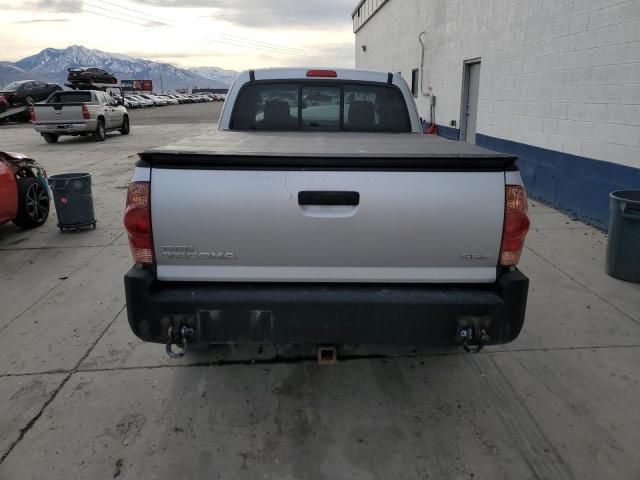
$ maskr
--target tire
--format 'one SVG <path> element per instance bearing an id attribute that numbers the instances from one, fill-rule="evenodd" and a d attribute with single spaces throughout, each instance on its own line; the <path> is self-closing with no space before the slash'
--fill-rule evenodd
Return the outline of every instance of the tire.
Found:
<path id="1" fill-rule="evenodd" d="M 119 130 L 122 135 L 128 135 L 130 132 L 130 126 L 129 117 L 125 115 L 123 118 L 123 121 L 122 128 Z"/>
<path id="2" fill-rule="evenodd" d="M 99 120 L 98 123 L 97 127 L 93 134 L 94 140 L 100 142 L 105 140 L 106 136 L 104 120 Z"/>
<path id="3" fill-rule="evenodd" d="M 30 177 L 26 177 L 17 179 L 18 191 L 18 212 L 16 217 L 13 222 L 16 226 L 27 229 L 37 227 L 45 223 L 48 217 L 50 206 L 50 200 L 48 191 L 37 178 Z"/>
<path id="4" fill-rule="evenodd" d="M 43 136 L 43 137 L 47 143 L 57 143 L 59 138 L 58 135 L 48 133 L 44 133 Z"/>

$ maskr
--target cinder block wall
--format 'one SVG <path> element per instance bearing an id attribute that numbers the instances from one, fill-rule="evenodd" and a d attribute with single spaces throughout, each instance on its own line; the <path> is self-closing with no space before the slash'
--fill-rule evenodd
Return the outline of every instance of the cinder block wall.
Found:
<path id="1" fill-rule="evenodd" d="M 448 128 L 454 120 L 459 125 L 463 67 L 464 60 L 481 58 L 480 84 L 477 128 L 478 144 L 519 154 L 526 183 L 533 195 L 596 225 L 606 227 L 608 215 L 608 191 L 618 188 L 640 188 L 640 24 L 640 0 L 389 0 L 356 33 L 356 67 L 400 72 L 410 82 L 412 69 L 419 68 L 421 52 L 418 33 L 426 31 L 422 88 L 436 96 L 436 122 L 444 135 L 456 138 L 457 128 Z M 420 94 L 416 100 L 423 118 L 429 119 L 429 98 Z"/>

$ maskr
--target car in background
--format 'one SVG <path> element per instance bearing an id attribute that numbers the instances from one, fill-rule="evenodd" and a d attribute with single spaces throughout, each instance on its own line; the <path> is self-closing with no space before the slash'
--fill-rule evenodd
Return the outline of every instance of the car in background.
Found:
<path id="1" fill-rule="evenodd" d="M 126 97 L 138 102 L 142 108 L 145 108 L 154 106 L 154 102 L 148 99 L 136 94 L 131 94 L 133 95 L 126 95 Z"/>
<path id="2" fill-rule="evenodd" d="M 139 108 L 143 108 L 143 105 L 138 101 L 129 96 L 124 96 L 123 98 L 123 102 L 126 108 L 136 109 Z"/>
<path id="3" fill-rule="evenodd" d="M 111 96 L 119 103 L 123 105 L 127 108 L 140 108 L 140 105 L 135 102 L 132 101 L 126 97 L 124 97 L 119 94 L 112 93 Z"/>
<path id="4" fill-rule="evenodd" d="M 171 96 L 166 94 L 163 94 L 158 96 L 166 100 L 168 104 L 173 105 L 175 105 L 179 104 L 179 101 Z"/>
<path id="5" fill-rule="evenodd" d="M 161 99 L 151 94 L 139 94 L 138 96 L 148 100 L 151 101 L 154 106 L 162 106 L 167 105 L 167 104 L 166 100 Z"/>
<path id="6" fill-rule="evenodd" d="M 69 68 L 67 80 L 72 83 L 84 83 L 91 84 L 95 83 L 118 84 L 117 80 L 114 74 L 109 73 L 102 69 L 91 67 L 78 67 L 76 68 Z"/>
<path id="7" fill-rule="evenodd" d="M 51 84 L 33 80 L 23 80 L 10 83 L 0 90 L 0 94 L 6 99 L 10 106 L 31 105 L 37 102 L 45 100 L 54 92 L 62 90 L 60 86 L 56 84 Z"/>
<path id="8" fill-rule="evenodd" d="M 95 141 L 104 141 L 108 131 L 118 131 L 123 135 L 128 135 L 130 131 L 130 125 L 128 113 L 125 107 L 108 93 L 100 90 L 78 90 L 58 92 L 49 97 L 46 102 L 36 103 L 32 110 L 32 123 L 36 132 L 40 133 L 47 143 L 57 143 L 60 136 L 67 135 L 76 136 L 80 135 L 85 136 L 92 134 Z"/>
<path id="9" fill-rule="evenodd" d="M 48 183 L 46 172 L 36 161 L 18 153 L 0 152 L 0 225 L 12 221 L 17 226 L 23 228 L 34 228 L 44 224 L 48 217 L 50 208 L 50 199 Z"/>

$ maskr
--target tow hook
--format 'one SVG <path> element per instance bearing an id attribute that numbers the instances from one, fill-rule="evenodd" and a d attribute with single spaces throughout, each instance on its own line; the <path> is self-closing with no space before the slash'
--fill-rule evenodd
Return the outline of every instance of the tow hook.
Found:
<path id="1" fill-rule="evenodd" d="M 172 346 L 174 343 L 173 326 L 169 326 L 168 331 L 168 340 L 166 346 L 166 352 L 171 358 L 176 359 L 183 357 L 188 351 L 188 338 L 192 337 L 194 332 L 193 328 L 190 328 L 186 326 L 182 326 L 180 329 L 179 344 L 180 350 L 174 352 Z"/>
<path id="2" fill-rule="evenodd" d="M 467 326 L 459 329 L 456 336 L 458 342 L 467 353 L 477 353 L 481 351 L 484 346 L 489 340 L 490 338 L 484 329 Z"/>

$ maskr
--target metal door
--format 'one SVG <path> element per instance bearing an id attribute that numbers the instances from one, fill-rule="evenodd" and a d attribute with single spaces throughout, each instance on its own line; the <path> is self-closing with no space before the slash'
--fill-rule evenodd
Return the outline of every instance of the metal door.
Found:
<path id="1" fill-rule="evenodd" d="M 464 73 L 461 120 L 461 132 L 460 139 L 472 144 L 476 144 L 476 131 L 480 72 L 480 62 L 478 61 L 464 63 Z"/>

